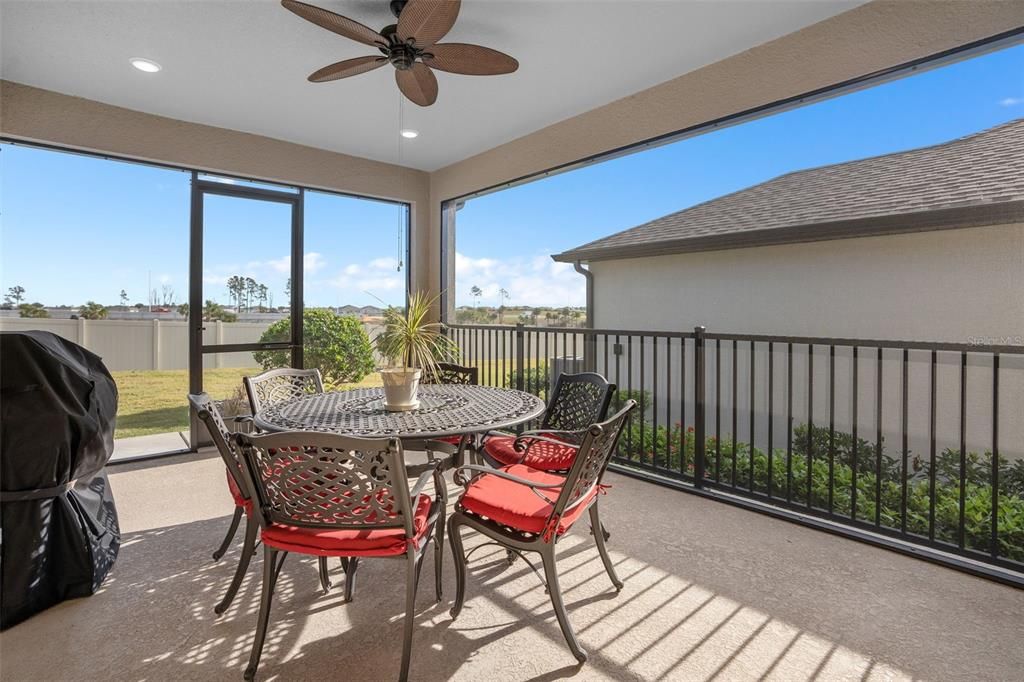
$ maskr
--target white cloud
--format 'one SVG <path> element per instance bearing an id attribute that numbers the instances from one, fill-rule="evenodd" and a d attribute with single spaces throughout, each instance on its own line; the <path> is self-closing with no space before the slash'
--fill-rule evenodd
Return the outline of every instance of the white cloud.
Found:
<path id="1" fill-rule="evenodd" d="M 256 272 L 262 269 L 267 268 L 283 275 L 290 275 L 291 267 L 290 255 L 286 255 L 278 259 L 274 259 L 262 262 L 258 261 L 252 261 L 246 264 L 246 276 L 253 276 L 249 273 Z M 307 275 L 314 274 L 323 269 L 327 263 L 326 259 L 318 252 L 309 252 L 304 255 L 303 267 Z"/>
<path id="2" fill-rule="evenodd" d="M 1009 107 L 1024 104 L 1024 97 L 1007 97 L 999 101 L 1000 106 Z"/>
<path id="3" fill-rule="evenodd" d="M 393 258 L 383 257 L 374 259 L 365 264 L 350 264 L 341 269 L 339 273 L 325 282 L 330 286 L 342 290 L 343 296 L 366 292 L 378 295 L 403 289 L 405 285 L 404 278 L 397 270 L 398 261 Z"/>
<path id="4" fill-rule="evenodd" d="M 478 286 L 482 291 L 481 304 L 493 306 L 501 305 L 500 291 L 503 287 L 510 293 L 507 305 L 554 306 L 585 306 L 585 280 L 570 264 L 554 262 L 547 255 L 539 254 L 531 258 L 518 257 L 509 259 L 475 258 L 456 252 L 455 259 L 457 289 L 456 296 L 458 305 L 472 305 L 477 301 L 470 293 L 471 287 Z"/>

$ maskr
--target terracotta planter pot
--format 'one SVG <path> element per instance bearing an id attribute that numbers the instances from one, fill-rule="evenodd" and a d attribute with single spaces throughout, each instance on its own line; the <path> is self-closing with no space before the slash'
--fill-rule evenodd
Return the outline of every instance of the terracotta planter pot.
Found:
<path id="1" fill-rule="evenodd" d="M 413 410 L 419 408 L 418 389 L 422 372 L 418 369 L 404 368 L 388 368 L 380 370 L 384 393 L 384 405 L 385 409 L 392 412 Z"/>

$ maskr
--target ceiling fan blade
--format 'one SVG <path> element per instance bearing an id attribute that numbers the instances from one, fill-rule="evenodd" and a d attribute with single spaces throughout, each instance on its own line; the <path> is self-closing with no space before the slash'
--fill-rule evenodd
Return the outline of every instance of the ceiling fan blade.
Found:
<path id="1" fill-rule="evenodd" d="M 368 56 L 344 60 L 324 67 L 311 74 L 307 79 L 311 82 L 327 82 L 356 75 L 370 71 L 388 63 L 387 58 L 380 56 Z"/>
<path id="2" fill-rule="evenodd" d="M 502 52 L 478 45 L 455 43 L 436 44 L 428 50 L 429 54 L 422 55 L 423 62 L 433 68 L 452 73 L 468 75 L 494 75 L 511 73 L 517 70 L 519 65 L 517 60 Z"/>
<path id="3" fill-rule="evenodd" d="M 434 44 L 449 32 L 457 19 L 461 4 L 461 0 L 410 0 L 400 12 L 397 26 L 397 33 L 402 42 L 413 38 L 416 46 L 423 48 Z"/>
<path id="4" fill-rule="evenodd" d="M 413 102 L 421 106 L 429 106 L 435 102 L 438 94 L 438 83 L 431 69 L 422 63 L 416 61 L 409 70 L 396 69 L 395 73 L 397 85 L 404 96 Z"/>
<path id="5" fill-rule="evenodd" d="M 378 47 L 387 44 L 387 40 L 376 31 L 356 21 L 327 10 L 295 0 L 282 0 L 282 6 L 299 16 L 323 28 L 345 37 L 367 45 Z"/>

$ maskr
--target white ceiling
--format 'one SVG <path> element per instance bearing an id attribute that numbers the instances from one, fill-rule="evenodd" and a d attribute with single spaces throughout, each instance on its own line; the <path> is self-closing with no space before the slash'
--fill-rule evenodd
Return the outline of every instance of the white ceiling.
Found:
<path id="1" fill-rule="evenodd" d="M 863 0 L 517 0 L 465 0 L 459 20 L 445 41 L 478 43 L 506 52 L 520 60 L 520 71 L 506 76 L 478 77 L 437 73 L 441 91 L 436 104 L 425 109 L 403 100 L 404 126 L 420 130 L 420 138 L 403 142 L 398 135 L 400 99 L 390 66 L 334 83 L 310 84 L 305 77 L 317 68 L 341 59 L 370 54 L 372 50 L 301 20 L 273 1 L 193 0 L 0 0 L 0 77 L 10 80 L 168 117 L 234 129 L 431 171 L 850 9 Z M 378 29 L 393 21 L 385 0 L 309 0 Z M 163 71 L 154 75 L 139 73 L 128 64 L 129 57 L 146 57 L 163 65 Z"/>

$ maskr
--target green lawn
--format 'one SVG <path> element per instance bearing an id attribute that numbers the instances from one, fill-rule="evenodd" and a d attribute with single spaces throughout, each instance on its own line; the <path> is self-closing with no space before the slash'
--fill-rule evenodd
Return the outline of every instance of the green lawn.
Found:
<path id="1" fill-rule="evenodd" d="M 130 370 L 112 372 L 120 393 L 115 438 L 122 438 L 188 430 L 188 370 L 140 371 Z M 216 399 L 243 395 L 242 377 L 260 373 L 262 368 L 238 368 L 208 369 L 204 371 L 204 390 Z M 481 384 L 502 384 L 502 369 L 506 374 L 511 371 L 512 360 L 481 364 Z M 380 385 L 379 375 L 374 371 L 360 383 L 341 387 Z"/>
<path id="2" fill-rule="evenodd" d="M 115 438 L 120 438 L 188 430 L 188 370 L 167 370 L 162 371 L 122 371 L 112 372 L 119 391 L 119 402 Z M 260 367 L 209 369 L 204 371 L 204 390 L 216 400 L 236 395 L 243 396 L 242 378 L 263 372 Z M 379 375 L 372 373 L 357 385 L 363 386 L 379 385 Z"/>

